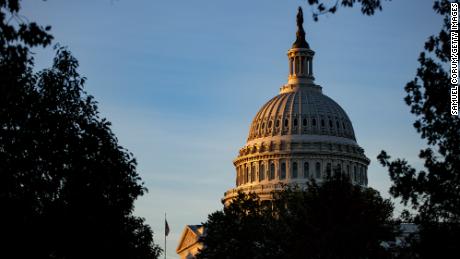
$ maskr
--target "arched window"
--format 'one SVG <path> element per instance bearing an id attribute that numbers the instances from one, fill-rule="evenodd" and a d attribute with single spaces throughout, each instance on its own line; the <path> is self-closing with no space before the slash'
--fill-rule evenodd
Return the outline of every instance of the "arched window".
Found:
<path id="1" fill-rule="evenodd" d="M 364 180 L 364 172 L 363 167 L 360 167 L 360 173 L 359 177 L 360 175 L 359 183 L 362 184 L 363 184 Z"/>
<path id="2" fill-rule="evenodd" d="M 346 171 L 347 177 L 351 179 L 350 176 L 350 165 L 347 165 L 347 173 Z"/>
<path id="3" fill-rule="evenodd" d="M 289 59 L 289 63 L 290 75 L 294 74 L 293 73 L 293 59 L 291 58 Z"/>
<path id="4" fill-rule="evenodd" d="M 355 165 L 353 171 L 354 171 L 353 174 L 353 179 L 356 183 L 357 179 L 357 169 Z"/>
<path id="5" fill-rule="evenodd" d="M 304 118 L 302 123 L 305 128 L 307 125 L 307 120 L 308 119 Z"/>
<path id="6" fill-rule="evenodd" d="M 337 167 L 338 171 L 337 169 L 338 172 L 337 172 L 340 176 L 343 172 L 342 171 L 342 164 L 338 164 Z"/>
<path id="7" fill-rule="evenodd" d="M 275 179 L 275 165 L 272 161 L 270 164 L 269 180 L 271 180 Z"/>
<path id="8" fill-rule="evenodd" d="M 256 171 L 254 163 L 253 162 L 251 169 L 251 182 L 254 182 L 256 179 Z"/>
<path id="9" fill-rule="evenodd" d="M 338 130 L 340 127 L 340 125 L 338 121 L 336 121 L 336 126 Z"/>
<path id="10" fill-rule="evenodd" d="M 270 128 L 271 128 L 272 124 L 272 121 L 269 121 L 267 127 Z"/>
<path id="11" fill-rule="evenodd" d="M 305 58 L 303 55 L 301 58 L 301 74 L 306 74 L 305 65 Z"/>
<path id="12" fill-rule="evenodd" d="M 280 123 L 280 122 L 279 118 L 277 121 L 276 119 L 275 127 L 279 127 Z"/>
<path id="13" fill-rule="evenodd" d="M 281 163 L 281 168 L 280 179 L 286 179 L 286 163 L 284 162 Z"/>
<path id="14" fill-rule="evenodd" d="M 296 117 L 293 121 L 293 126 L 296 127 L 297 127 L 298 122 Z"/>
<path id="15" fill-rule="evenodd" d="M 323 119 L 321 121 L 321 126 L 324 127 L 325 125 L 325 123 Z"/>
<path id="16" fill-rule="evenodd" d="M 249 181 L 249 169 L 246 165 L 245 169 L 244 182 L 244 183 L 248 183 Z"/>
<path id="17" fill-rule="evenodd" d="M 298 169 L 297 162 L 293 162 L 292 165 L 292 178 L 297 178 L 298 176 Z"/>
<path id="18" fill-rule="evenodd" d="M 331 164 L 329 163 L 327 163 L 326 170 L 326 175 L 329 179 L 331 176 Z"/>
<path id="19" fill-rule="evenodd" d="M 288 119 L 285 119 L 284 122 L 284 127 L 288 127 L 289 122 Z"/>
<path id="20" fill-rule="evenodd" d="M 315 126 L 316 126 L 316 119 L 312 119 L 312 125 Z"/>
<path id="21" fill-rule="evenodd" d="M 303 174 L 304 178 L 309 178 L 310 176 L 309 168 L 309 164 L 308 162 L 304 162 L 304 167 Z"/>
<path id="22" fill-rule="evenodd" d="M 263 181 L 265 177 L 265 171 L 263 162 L 261 162 L 259 166 L 259 181 Z"/>
<path id="23" fill-rule="evenodd" d="M 319 178 L 317 179 L 321 178 L 321 166 L 319 162 L 317 162 L 315 166 L 316 168 L 315 167 L 316 174 L 316 178 Z"/>
<path id="24" fill-rule="evenodd" d="M 299 75 L 300 70 L 299 67 L 300 69 L 299 62 L 299 57 L 295 57 L 295 71 L 296 75 Z"/>
<path id="25" fill-rule="evenodd" d="M 333 126 L 333 124 L 331 120 L 329 120 L 329 127 L 332 128 Z"/>

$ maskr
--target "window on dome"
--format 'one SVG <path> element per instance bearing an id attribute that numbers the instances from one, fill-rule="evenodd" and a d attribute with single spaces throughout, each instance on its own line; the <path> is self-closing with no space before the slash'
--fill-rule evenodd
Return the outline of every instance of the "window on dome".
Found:
<path id="1" fill-rule="evenodd" d="M 331 164 L 329 163 L 327 163 L 326 170 L 326 174 L 327 178 L 330 178 L 331 176 Z"/>
<path id="2" fill-rule="evenodd" d="M 253 162 L 251 169 L 251 182 L 254 182 L 256 179 L 256 171 L 254 163 Z"/>
<path id="3" fill-rule="evenodd" d="M 321 126 L 324 127 L 325 125 L 325 123 L 323 119 L 321 121 Z"/>
<path id="4" fill-rule="evenodd" d="M 312 119 L 312 125 L 315 126 L 316 126 L 316 119 Z"/>
<path id="5" fill-rule="evenodd" d="M 298 123 L 297 119 L 294 119 L 293 124 L 294 127 L 297 127 L 297 123 Z"/>
<path id="6" fill-rule="evenodd" d="M 302 56 L 301 59 L 301 74 L 306 74 L 305 65 L 305 57 Z"/>
<path id="7" fill-rule="evenodd" d="M 350 178 L 350 167 L 351 166 L 347 165 L 347 169 L 346 173 L 348 178 Z"/>
<path id="8" fill-rule="evenodd" d="M 284 162 L 281 163 L 281 168 L 280 179 L 286 179 L 286 163 Z"/>
<path id="9" fill-rule="evenodd" d="M 298 176 L 298 169 L 297 162 L 293 162 L 292 165 L 292 178 L 297 178 Z"/>
<path id="10" fill-rule="evenodd" d="M 263 181 L 265 177 L 265 173 L 264 166 L 263 162 L 261 162 L 259 168 L 259 181 Z"/>
<path id="11" fill-rule="evenodd" d="M 353 174 L 353 179 L 356 183 L 357 179 L 357 169 L 355 165 L 353 171 L 354 171 Z"/>
<path id="12" fill-rule="evenodd" d="M 303 171 L 304 175 L 303 173 L 304 178 L 309 178 L 310 176 L 309 168 L 309 164 L 308 162 L 304 162 L 304 173 Z"/>
<path id="13" fill-rule="evenodd" d="M 271 180 L 275 179 L 275 165 L 272 161 L 270 164 L 269 180 Z"/>
<path id="14" fill-rule="evenodd" d="M 332 128 L 333 126 L 333 124 L 331 120 L 329 120 L 329 127 Z"/>
<path id="15" fill-rule="evenodd" d="M 343 129 L 346 129 L 346 126 L 344 122 L 342 122 Z"/>
<path id="16" fill-rule="evenodd" d="M 276 121 L 275 127 L 279 127 L 280 123 L 280 120 L 279 119 L 277 120 Z"/>
<path id="17" fill-rule="evenodd" d="M 265 123 L 262 123 L 262 131 L 265 127 Z"/>
<path id="18" fill-rule="evenodd" d="M 307 125 L 307 120 L 308 119 L 304 118 L 302 123 L 305 128 Z"/>
<path id="19" fill-rule="evenodd" d="M 271 128 L 272 124 L 272 121 L 269 121 L 267 127 L 270 128 Z"/>
<path id="20" fill-rule="evenodd" d="M 297 57 L 295 57 L 295 74 L 298 75 L 299 75 L 300 70 L 299 67 L 300 69 L 299 62 L 299 58 Z"/>
<path id="21" fill-rule="evenodd" d="M 362 184 L 363 184 L 364 180 L 364 172 L 363 167 L 360 167 L 359 179 L 359 183 Z"/>
<path id="22" fill-rule="evenodd" d="M 285 119 L 284 123 L 284 127 L 288 127 L 289 122 L 288 119 Z"/>
<path id="23" fill-rule="evenodd" d="M 336 121 L 336 128 L 339 129 L 340 127 L 340 125 L 338 121 Z"/>
<path id="24" fill-rule="evenodd" d="M 321 166 L 319 162 L 316 162 L 315 168 L 316 174 L 316 178 L 319 178 L 317 179 L 321 178 Z"/>
<path id="25" fill-rule="evenodd" d="M 244 184 L 249 182 L 249 169 L 246 165 L 245 169 L 244 178 Z"/>

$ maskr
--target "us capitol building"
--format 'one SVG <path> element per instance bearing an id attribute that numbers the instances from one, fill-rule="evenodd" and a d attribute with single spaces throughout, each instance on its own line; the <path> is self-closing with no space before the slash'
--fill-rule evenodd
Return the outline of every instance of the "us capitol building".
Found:
<path id="1" fill-rule="evenodd" d="M 291 48 L 287 51 L 289 71 L 287 83 L 280 88 L 279 94 L 274 97 L 262 106 L 255 116 L 249 128 L 249 134 L 245 145 L 239 150 L 238 155 L 234 161 L 236 186 L 226 192 L 223 198 L 224 203 L 228 204 L 237 195 L 238 191 L 249 192 L 255 192 L 263 200 L 270 199 L 273 191 L 280 190 L 285 185 L 296 185 L 302 188 L 307 186 L 307 182 L 313 179 L 319 183 L 335 172 L 339 171 L 348 176 L 355 185 L 367 186 L 367 169 L 370 160 L 365 156 L 364 151 L 357 143 L 351 121 L 344 110 L 332 99 L 324 94 L 320 85 L 315 84 L 313 65 L 313 58 L 315 53 L 310 47 L 305 38 L 302 9 L 300 7 L 297 16 L 297 26 L 296 39 Z M 176 251 L 183 258 L 193 258 L 201 246 L 197 239 L 203 234 L 203 227 L 195 225 L 187 225 L 183 233 Z"/>

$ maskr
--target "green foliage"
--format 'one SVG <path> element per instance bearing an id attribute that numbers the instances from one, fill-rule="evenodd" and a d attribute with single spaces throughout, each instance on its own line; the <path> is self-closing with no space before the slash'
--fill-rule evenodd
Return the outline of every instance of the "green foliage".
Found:
<path id="1" fill-rule="evenodd" d="M 409 212 L 404 213 L 408 219 L 418 223 L 421 228 L 419 237 L 413 240 L 414 253 L 420 258 L 443 258 L 459 252 L 458 245 L 460 239 L 460 117 L 450 115 L 450 91 L 451 85 L 448 71 L 444 69 L 450 66 L 450 2 L 446 0 L 434 1 L 434 11 L 444 17 L 444 22 L 439 35 L 431 36 L 425 44 L 425 51 L 420 54 L 419 60 L 420 64 L 415 79 L 407 84 L 405 88 L 407 94 L 405 101 L 416 118 L 414 126 L 417 131 L 427 142 L 427 147 L 420 151 L 419 156 L 424 162 L 424 169 L 419 171 L 413 167 L 404 159 L 390 160 L 390 156 L 385 151 L 381 152 L 378 158 L 383 166 L 387 167 L 393 182 L 390 192 L 394 197 L 400 198 L 405 205 L 410 204 L 415 213 L 411 216 Z"/>
<path id="2" fill-rule="evenodd" d="M 382 11 L 382 4 L 383 0 L 338 0 L 325 2 L 320 0 L 307 0 L 308 4 L 313 7 L 313 20 L 318 21 L 320 15 L 331 13 L 335 13 L 338 9 L 340 7 L 352 8 L 356 5 L 360 5 L 362 13 L 369 16 L 374 15 L 376 11 Z M 388 0 L 386 1 L 392 1 Z"/>
<path id="3" fill-rule="evenodd" d="M 153 243 L 153 232 L 143 219 L 133 216 L 134 200 L 146 191 L 136 171 L 136 162 L 132 154 L 120 146 L 106 119 L 100 117 L 94 98 L 83 91 L 85 79 L 77 73 L 78 62 L 66 48 L 57 48 L 53 66 L 38 73 L 33 72 L 34 63 L 30 48 L 36 46 L 48 46 L 51 42 L 50 27 L 41 27 L 34 23 L 24 23 L 18 14 L 20 9 L 19 0 L 0 1 L 0 215 L 0 258 L 157 258 L 162 250 Z"/>
<path id="4" fill-rule="evenodd" d="M 206 233 L 203 239 L 204 248 L 197 258 L 201 259 L 226 258 L 325 258 L 329 259 L 340 258 L 391 258 L 390 250 L 383 248 L 382 242 L 392 243 L 397 232 L 397 223 L 392 220 L 393 206 L 389 200 L 382 199 L 377 191 L 352 185 L 348 179 L 337 176 L 319 185 L 312 182 L 305 191 L 297 188 L 286 188 L 282 191 L 273 193 L 273 200 L 269 202 L 260 202 L 255 194 L 245 194 L 241 193 L 225 208 L 210 215 L 208 221 L 204 224 Z"/>

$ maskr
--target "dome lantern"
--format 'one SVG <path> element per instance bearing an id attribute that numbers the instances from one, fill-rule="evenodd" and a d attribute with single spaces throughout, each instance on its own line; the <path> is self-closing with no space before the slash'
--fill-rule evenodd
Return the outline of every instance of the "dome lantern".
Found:
<path id="1" fill-rule="evenodd" d="M 287 53 L 289 61 L 289 69 L 288 84 L 295 85 L 301 84 L 302 85 L 312 85 L 314 80 L 313 73 L 313 62 L 314 51 L 311 50 L 305 38 L 305 32 L 303 28 L 303 15 L 302 8 L 299 6 L 296 20 L 297 24 L 296 40 L 293 44 L 291 49 Z"/>

